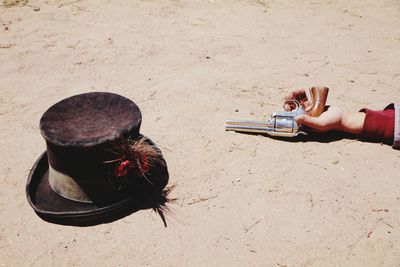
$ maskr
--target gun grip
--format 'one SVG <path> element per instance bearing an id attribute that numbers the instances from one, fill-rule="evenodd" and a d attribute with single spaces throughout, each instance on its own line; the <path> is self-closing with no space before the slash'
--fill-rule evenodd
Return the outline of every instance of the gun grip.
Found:
<path id="1" fill-rule="evenodd" d="M 312 104 L 311 108 L 307 111 L 307 115 L 314 117 L 317 117 L 321 115 L 324 111 L 327 98 L 329 90 L 329 88 L 325 87 L 320 87 L 316 86 L 318 87 L 312 87 L 310 90 L 311 95 L 312 99 Z"/>

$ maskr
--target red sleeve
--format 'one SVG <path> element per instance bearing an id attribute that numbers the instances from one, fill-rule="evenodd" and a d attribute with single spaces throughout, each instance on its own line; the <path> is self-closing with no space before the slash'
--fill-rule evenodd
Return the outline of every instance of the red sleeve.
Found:
<path id="1" fill-rule="evenodd" d="M 380 111 L 376 111 L 368 109 L 362 109 L 361 112 L 364 112 L 366 115 L 363 127 L 362 135 L 366 137 L 380 139 L 389 140 L 393 140 L 394 136 L 394 123 L 395 111 L 389 107 L 387 109 Z"/>

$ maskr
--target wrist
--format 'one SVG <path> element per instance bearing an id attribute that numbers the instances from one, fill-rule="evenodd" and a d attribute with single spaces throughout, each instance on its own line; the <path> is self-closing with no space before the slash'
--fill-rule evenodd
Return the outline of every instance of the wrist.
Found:
<path id="1" fill-rule="evenodd" d="M 342 115 L 341 121 L 340 125 L 339 130 L 345 132 L 358 135 L 362 133 L 365 119 L 365 113 L 360 112 L 356 112 L 350 113 L 344 112 Z"/>

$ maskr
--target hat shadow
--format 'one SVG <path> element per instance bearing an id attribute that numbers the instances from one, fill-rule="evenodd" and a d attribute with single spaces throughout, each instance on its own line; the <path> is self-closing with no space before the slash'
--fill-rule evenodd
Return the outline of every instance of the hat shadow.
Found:
<path id="1" fill-rule="evenodd" d="M 175 201 L 175 199 L 169 197 L 169 195 L 175 186 L 169 186 L 161 190 L 154 191 L 143 191 L 137 194 L 135 198 L 130 201 L 124 207 L 119 209 L 115 213 L 110 213 L 103 217 L 94 219 L 92 218 L 76 220 L 75 218 L 70 219 L 66 218 L 62 218 L 62 219 L 54 217 L 42 216 L 38 214 L 42 219 L 48 222 L 57 224 L 62 225 L 83 227 L 87 227 L 110 223 L 116 221 L 133 214 L 137 212 L 137 211 L 151 209 L 160 216 L 161 221 L 162 220 L 164 227 L 167 227 L 167 220 L 166 216 L 169 212 L 169 204 Z"/>

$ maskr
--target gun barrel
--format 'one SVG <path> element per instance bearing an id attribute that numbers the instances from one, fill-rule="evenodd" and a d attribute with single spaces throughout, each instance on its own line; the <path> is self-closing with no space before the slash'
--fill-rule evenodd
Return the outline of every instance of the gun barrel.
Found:
<path id="1" fill-rule="evenodd" d="M 243 126 L 260 127 L 267 127 L 269 126 L 267 121 L 258 121 L 244 120 L 240 120 L 228 119 L 230 120 L 226 120 L 226 125 L 229 126 Z"/>
<path id="2" fill-rule="evenodd" d="M 265 133 L 270 134 L 270 130 L 268 128 L 264 127 L 250 126 L 232 125 L 226 125 L 225 128 L 226 131 L 233 131 L 244 132 L 261 133 Z"/>
<path id="3" fill-rule="evenodd" d="M 240 120 L 234 120 L 230 119 L 232 120 L 226 120 L 225 130 L 228 131 L 248 132 L 259 133 L 267 133 L 269 134 L 272 129 L 271 130 L 271 125 L 266 121 L 260 121 Z"/>

